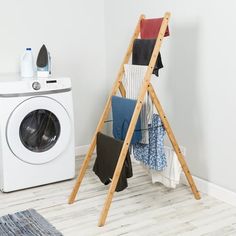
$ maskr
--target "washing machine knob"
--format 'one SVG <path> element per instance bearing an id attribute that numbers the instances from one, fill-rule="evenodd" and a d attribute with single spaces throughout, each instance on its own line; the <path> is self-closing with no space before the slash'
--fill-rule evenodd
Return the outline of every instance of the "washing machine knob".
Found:
<path id="1" fill-rule="evenodd" d="M 39 90 L 41 87 L 40 83 L 38 82 L 33 82 L 32 87 L 34 90 Z"/>

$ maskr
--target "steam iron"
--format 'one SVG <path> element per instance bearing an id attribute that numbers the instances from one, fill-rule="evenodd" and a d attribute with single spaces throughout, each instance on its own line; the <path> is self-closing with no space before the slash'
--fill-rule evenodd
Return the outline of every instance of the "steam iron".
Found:
<path id="1" fill-rule="evenodd" d="M 43 45 L 40 50 L 38 54 L 36 65 L 37 65 L 37 76 L 40 77 L 44 77 L 42 78 L 49 77 L 51 74 L 51 59 L 50 54 L 47 49 L 45 45 Z"/>

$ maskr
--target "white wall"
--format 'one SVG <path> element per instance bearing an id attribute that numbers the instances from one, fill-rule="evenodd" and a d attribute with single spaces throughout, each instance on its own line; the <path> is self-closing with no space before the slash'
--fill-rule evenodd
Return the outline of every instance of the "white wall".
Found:
<path id="1" fill-rule="evenodd" d="M 236 83 L 235 79 L 236 31 L 235 16 L 236 2 L 232 1 L 214 0 L 205 1 L 183 0 L 174 1 L 168 0 L 117 0 L 103 1 L 82 0 L 58 1 L 54 0 L 48 1 L 13 0 L 7 1 L 1 0 L 0 17 L 0 73 L 13 72 L 18 72 L 19 58 L 25 47 L 32 47 L 36 56 L 41 45 L 45 42 L 52 55 L 53 73 L 59 75 L 67 75 L 71 77 L 73 85 L 76 131 L 76 145 L 83 145 L 89 143 L 103 108 L 107 93 L 113 82 L 136 23 L 138 17 L 142 12 L 148 17 L 155 17 L 163 15 L 166 10 L 171 11 L 172 15 L 170 24 L 171 36 L 165 40 L 162 50 L 162 55 L 165 68 L 160 72 L 161 76 L 155 83 L 156 90 L 165 109 L 179 142 L 187 147 L 187 157 L 190 168 L 195 175 L 236 192 L 236 163 L 235 152 L 236 110 L 235 95 Z M 106 56 L 104 54 L 106 40 Z M 105 14 L 105 30 L 104 27 L 104 12 Z"/>
<path id="2" fill-rule="evenodd" d="M 95 128 L 104 104 L 107 92 L 105 73 L 105 63 L 104 12 L 104 1 L 80 0 L 72 0 L 68 1 L 64 0 L 52 0 L 48 1 L 44 0 L 37 1 L 23 0 L 15 0 L 5 1 L 1 0 L 0 15 L 0 73 L 19 72 L 19 58 L 23 51 L 27 47 L 32 47 L 36 58 L 41 45 L 45 43 L 51 53 L 52 59 L 52 71 L 53 75 L 68 76 L 72 78 L 74 102 L 75 113 L 76 137 L 76 145 L 83 145 L 89 143 Z"/>
<path id="3" fill-rule="evenodd" d="M 155 83 L 156 91 L 163 105 L 179 143 L 187 147 L 187 159 L 190 169 L 194 175 L 219 185 L 236 192 L 236 153 L 235 149 L 236 141 L 235 135 L 236 127 L 236 59 L 236 25 L 235 16 L 236 2 L 232 1 L 214 0 L 207 1 L 183 0 L 174 1 L 168 0 L 118 0 L 105 1 L 106 50 L 107 79 L 110 86 L 113 82 L 133 31 L 140 13 L 144 13 L 149 18 L 162 16 L 165 11 L 170 11 L 172 15 L 170 23 L 171 36 L 165 40 L 161 51 L 164 65 L 159 78 Z"/>

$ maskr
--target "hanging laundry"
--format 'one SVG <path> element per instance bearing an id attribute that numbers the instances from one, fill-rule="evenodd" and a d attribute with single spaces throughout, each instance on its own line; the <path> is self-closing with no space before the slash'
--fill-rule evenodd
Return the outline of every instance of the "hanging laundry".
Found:
<path id="1" fill-rule="evenodd" d="M 135 65 L 125 64 L 124 67 L 124 73 L 123 84 L 125 88 L 126 92 L 126 98 L 135 99 L 137 99 L 143 82 L 144 81 L 144 77 L 148 67 L 146 66 Z M 141 122 L 141 130 L 142 138 L 139 142 L 147 144 L 149 143 L 149 139 L 148 124 L 151 124 L 153 111 L 153 106 L 152 101 L 148 93 L 145 96 L 144 100 L 140 114 Z"/>
<path id="2" fill-rule="evenodd" d="M 141 20 L 140 27 L 141 40 L 142 39 L 150 39 L 157 38 L 160 30 L 163 19 L 164 18 L 154 18 L 152 19 L 145 19 Z M 164 37 L 169 36 L 169 30 L 168 25 Z"/>
<path id="3" fill-rule="evenodd" d="M 163 170 L 166 166 L 167 165 L 166 160 L 166 156 L 164 150 L 164 142 L 165 130 L 159 115 L 155 114 L 153 114 L 152 123 L 149 127 L 149 144 L 144 144 L 138 143 L 133 145 L 133 150 L 134 158 L 142 163 L 146 166 L 151 169 L 158 170 L 158 171 Z"/>
<path id="4" fill-rule="evenodd" d="M 123 145 L 123 141 L 117 140 L 112 137 L 103 134 L 99 132 L 97 135 L 97 145 L 96 149 L 97 153 L 97 157 L 94 164 L 93 170 L 97 176 L 98 176 L 102 183 L 106 185 L 110 183 L 112 179 L 119 157 Z M 121 191 L 128 187 L 127 178 L 129 178 L 133 176 L 132 167 L 130 156 L 128 151 L 117 185 L 116 190 L 116 192 Z"/>
<path id="5" fill-rule="evenodd" d="M 169 188 L 176 188 L 176 185 L 179 184 L 181 175 L 182 169 L 177 156 L 173 149 L 169 147 L 165 146 L 164 148 L 166 156 L 167 163 L 167 167 L 162 171 L 157 171 L 148 169 L 146 166 L 143 166 L 144 169 L 148 172 L 151 177 L 152 181 L 152 183 L 156 183 L 157 182 L 161 183 L 165 186 Z M 185 151 L 184 148 L 180 148 L 184 156 L 185 155 Z"/>
<path id="6" fill-rule="evenodd" d="M 132 117 L 137 100 L 129 99 L 124 98 L 116 96 L 112 96 L 112 106 L 113 126 L 113 135 L 115 139 L 117 139 L 124 140 Z M 134 144 L 138 142 L 142 139 L 141 130 L 141 120 L 139 115 L 136 125 L 131 141 L 131 144 Z"/>
<path id="7" fill-rule="evenodd" d="M 156 40 L 157 39 L 135 39 L 133 44 L 132 63 L 132 64 L 137 65 L 148 65 L 150 61 L 155 44 Z M 161 60 L 161 55 L 159 52 L 156 63 L 154 67 L 153 74 L 156 74 L 154 75 L 159 76 L 159 69 L 163 68 L 162 59 Z"/>

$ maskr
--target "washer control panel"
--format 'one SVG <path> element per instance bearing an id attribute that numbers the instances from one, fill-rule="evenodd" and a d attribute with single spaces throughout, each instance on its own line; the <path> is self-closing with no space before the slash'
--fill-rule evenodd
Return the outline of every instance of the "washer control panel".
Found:
<path id="1" fill-rule="evenodd" d="M 36 93 L 46 92 L 50 93 L 50 91 L 58 91 L 67 89 L 71 90 L 71 81 L 69 77 L 61 77 L 39 78 L 20 78 L 16 76 L 8 77 L 7 78 L 3 77 L 6 80 L 1 81 L 1 75 L 0 78 L 0 97 L 7 97 L 12 96 L 12 97 L 20 95 L 29 93 L 30 95 L 33 93 L 38 94 Z"/>
<path id="2" fill-rule="evenodd" d="M 69 78 L 60 78 L 56 79 L 48 78 L 40 78 L 32 81 L 29 81 L 29 84 L 31 88 L 31 91 L 40 92 L 48 91 L 59 90 L 64 89 L 71 88 L 71 82 Z"/>

